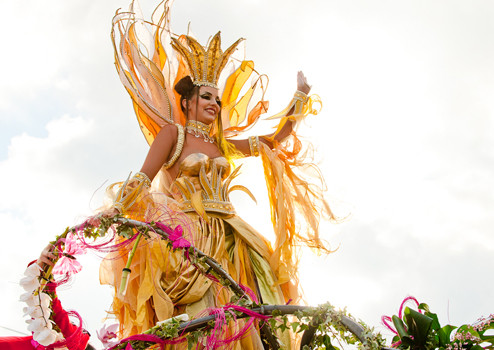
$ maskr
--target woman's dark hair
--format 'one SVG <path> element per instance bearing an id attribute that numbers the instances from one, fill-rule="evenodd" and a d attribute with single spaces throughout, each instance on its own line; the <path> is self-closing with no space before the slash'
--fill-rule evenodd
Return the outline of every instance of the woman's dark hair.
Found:
<path id="1" fill-rule="evenodd" d="M 178 81 L 174 88 L 177 93 L 181 96 L 180 103 L 181 108 L 183 112 L 187 112 L 184 106 L 183 105 L 183 101 L 186 100 L 188 105 L 188 101 L 196 94 L 199 89 L 199 87 L 193 84 L 193 82 L 190 76 L 185 76 L 185 77 Z"/>

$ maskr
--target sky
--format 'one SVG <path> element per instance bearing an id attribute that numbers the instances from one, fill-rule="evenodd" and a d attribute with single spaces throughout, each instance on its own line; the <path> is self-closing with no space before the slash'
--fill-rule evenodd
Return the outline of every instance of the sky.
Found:
<path id="1" fill-rule="evenodd" d="M 256 0 L 175 0 L 171 26 L 176 33 L 185 33 L 188 24 L 201 42 L 221 29 L 224 48 L 241 36 L 246 38 L 246 57 L 255 61 L 257 70 L 269 76 L 270 115 L 286 106 L 296 88 L 296 71 L 303 70 L 324 105 L 319 115 L 308 117 L 299 131 L 315 145 L 315 158 L 326 180 L 328 201 L 340 216 L 351 215 L 341 224 L 321 223 L 321 232 L 337 252 L 319 257 L 304 251 L 301 268 L 301 278 L 307 302 L 312 305 L 328 301 L 348 311 L 385 334 L 389 334 L 380 323 L 380 316 L 396 314 L 402 300 L 410 294 L 439 314 L 440 323 L 465 324 L 494 312 L 494 280 L 490 276 L 494 246 L 494 98 L 494 21 L 494 5 L 491 1 L 429 0 L 351 0 L 264 1 Z M 0 0 L 4 14 L 0 25 L 3 47 L 0 64 L 0 217 L 3 241 L 0 245 L 1 295 L 0 335 L 28 334 L 18 299 L 23 290 L 17 285 L 28 262 L 37 258 L 44 246 L 65 228 L 81 222 L 101 205 L 103 188 L 139 169 L 149 149 L 138 128 L 130 100 L 117 77 L 110 38 L 111 20 L 117 8 L 127 9 L 128 1 Z M 99 256 L 89 254 L 81 258 L 84 268 L 72 283 L 58 292 L 66 308 L 78 310 L 93 336 L 101 326 L 111 302 L 111 290 L 98 283 Z M 249 159 L 238 182 L 250 188 L 259 202 L 257 206 L 243 195 L 231 195 L 240 215 L 268 237 L 272 231 L 259 159 Z M 144 12 L 149 15 L 157 1 L 141 0 Z"/>

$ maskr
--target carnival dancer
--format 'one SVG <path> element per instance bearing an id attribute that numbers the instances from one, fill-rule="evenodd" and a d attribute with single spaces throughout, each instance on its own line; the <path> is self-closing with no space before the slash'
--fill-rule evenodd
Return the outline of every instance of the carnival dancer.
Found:
<path id="1" fill-rule="evenodd" d="M 267 110 L 268 103 L 262 99 L 266 83 L 264 77 L 255 72 L 253 62 L 236 58 L 236 52 L 243 39 L 239 40 L 223 51 L 219 32 L 213 37 L 205 48 L 189 35 L 176 36 L 172 34 L 169 23 L 171 1 L 165 1 L 155 10 L 153 21 L 145 22 L 136 17 L 133 6 L 128 12 L 117 13 L 114 19 L 113 37 L 117 69 L 124 85 L 132 99 L 139 124 L 151 147 L 140 171 L 127 181 L 111 185 L 108 190 L 113 199 L 112 206 L 91 219 L 94 225 L 103 217 L 119 215 L 146 222 L 161 222 L 169 226 L 183 229 L 180 235 L 194 246 L 215 259 L 241 285 L 252 291 L 258 303 L 281 304 L 300 301 L 297 279 L 297 247 L 303 243 L 315 249 L 326 250 L 317 232 L 320 214 L 333 216 L 321 194 L 321 188 L 304 180 L 297 170 L 313 166 L 306 163 L 296 131 L 297 122 L 315 110 L 311 106 L 317 99 L 308 96 L 310 86 L 302 72 L 298 72 L 295 96 L 286 108 L 271 118 L 279 120 L 275 132 L 262 136 L 241 137 Z M 184 260 L 182 254 L 173 252 L 150 232 L 147 240 L 142 240 L 128 259 L 129 245 L 106 257 L 100 269 L 100 282 L 114 286 L 116 295 L 111 309 L 119 320 L 122 337 L 142 333 L 159 322 L 184 313 L 194 318 L 206 309 L 231 303 L 231 294 L 219 284 L 212 282 Z M 239 167 L 234 169 L 234 159 L 261 155 L 272 209 L 271 215 L 276 235 L 274 246 L 248 224 L 237 216 L 228 195 L 232 190 L 240 189 L 252 196 L 247 188 L 239 185 L 230 186 L 239 172 Z M 230 345 L 239 349 L 264 349 L 257 331 L 254 327 Z M 139 37 L 143 25 L 149 25 L 150 38 Z M 125 288 L 120 289 L 122 277 L 130 272 Z M 289 348 L 290 339 L 285 336 L 283 342 Z M 251 76 L 254 80 L 249 87 L 246 83 Z"/>

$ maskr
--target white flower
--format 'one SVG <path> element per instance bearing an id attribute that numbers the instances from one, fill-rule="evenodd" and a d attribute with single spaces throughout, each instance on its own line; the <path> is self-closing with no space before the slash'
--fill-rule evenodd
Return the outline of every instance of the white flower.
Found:
<path id="1" fill-rule="evenodd" d="M 37 264 L 31 264 L 24 272 L 25 277 L 20 280 L 20 284 L 26 292 L 20 296 L 20 301 L 26 302 L 27 306 L 23 308 L 24 314 L 32 317 L 28 320 L 26 320 L 28 330 L 33 333 L 33 339 L 43 346 L 47 346 L 52 344 L 58 340 L 64 337 L 53 329 L 53 323 L 49 318 L 51 314 L 50 305 L 51 307 L 51 297 L 45 293 L 40 293 L 34 296 L 33 292 L 40 288 L 39 278 L 41 269 Z"/>
<path id="2" fill-rule="evenodd" d="M 43 346 L 47 346 L 53 344 L 56 340 L 58 335 L 56 331 L 49 329 L 45 329 L 39 333 L 37 333 L 33 334 L 33 339 Z"/>
<path id="3" fill-rule="evenodd" d="M 41 268 L 37 263 L 33 263 L 25 270 L 24 275 L 30 277 L 39 277 L 40 275 Z"/>
<path id="4" fill-rule="evenodd" d="M 62 333 L 57 333 L 57 335 L 55 341 L 56 342 L 62 341 L 65 340 L 65 339 Z M 67 350 L 69 348 L 65 347 L 60 347 L 62 348 L 57 347 L 57 348 L 54 349 L 63 349 Z"/>
<path id="5" fill-rule="evenodd" d="M 19 301 L 26 303 L 29 306 L 33 306 L 38 302 L 32 292 L 26 292 L 20 296 Z"/>
<path id="6" fill-rule="evenodd" d="M 38 305 L 36 305 L 32 306 L 24 307 L 23 310 L 24 313 L 23 316 L 30 316 L 35 318 L 41 316 L 41 310 Z"/>
<path id="7" fill-rule="evenodd" d="M 28 326 L 28 330 L 34 333 L 39 333 L 43 331 L 45 329 L 51 330 L 52 328 L 52 321 L 48 320 L 43 317 L 40 317 L 32 319 Z"/>
<path id="8" fill-rule="evenodd" d="M 39 298 L 40 304 L 40 305 L 43 309 L 48 308 L 49 308 L 52 298 L 46 293 L 40 293 L 37 298 Z"/>
<path id="9" fill-rule="evenodd" d="M 26 276 L 20 280 L 20 284 L 26 292 L 31 292 L 39 288 L 40 287 L 40 283 L 39 282 L 38 277 L 34 276 Z"/>

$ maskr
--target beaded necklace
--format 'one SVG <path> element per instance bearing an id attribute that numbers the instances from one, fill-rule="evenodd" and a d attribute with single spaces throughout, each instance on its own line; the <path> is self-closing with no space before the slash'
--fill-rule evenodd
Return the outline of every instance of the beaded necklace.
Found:
<path id="1" fill-rule="evenodd" d="M 204 139 L 204 142 L 214 143 L 215 142 L 214 138 L 210 136 L 211 125 L 207 125 L 201 122 L 192 120 L 188 120 L 185 126 L 186 131 L 191 134 L 198 138 L 201 137 Z"/>

